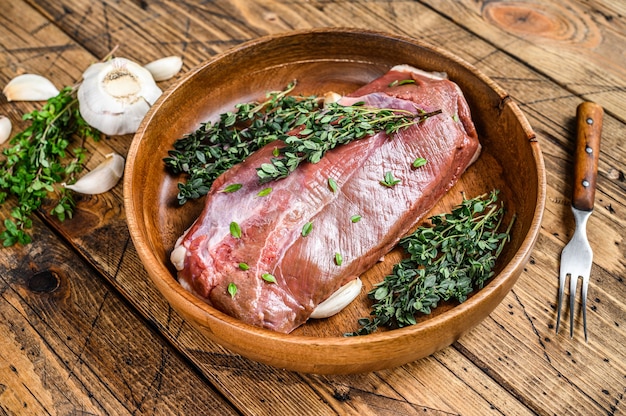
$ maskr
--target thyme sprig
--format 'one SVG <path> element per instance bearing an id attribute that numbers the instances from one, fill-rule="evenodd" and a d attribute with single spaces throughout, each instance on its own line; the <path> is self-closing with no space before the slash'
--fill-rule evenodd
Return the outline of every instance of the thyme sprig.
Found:
<path id="1" fill-rule="evenodd" d="M 186 181 L 178 184 L 178 201 L 181 205 L 192 199 L 196 199 L 206 194 L 214 180 L 225 171 L 244 160 L 255 151 L 282 136 L 286 131 L 290 130 L 296 115 L 294 108 L 304 111 L 316 111 L 319 106 L 318 99 L 314 97 L 296 97 L 287 95 L 295 89 L 295 83 L 290 83 L 284 91 L 268 93 L 265 101 L 236 104 L 234 112 L 221 113 L 217 121 L 204 123 L 195 131 L 176 141 L 164 161 L 167 168 L 174 174 L 187 174 Z"/>
<path id="2" fill-rule="evenodd" d="M 257 173 L 262 183 L 285 178 L 303 162 L 318 163 L 328 151 L 340 145 L 370 136 L 382 131 L 390 135 L 442 112 L 439 110 L 428 113 L 420 110 L 417 115 L 411 111 L 385 108 L 366 107 L 362 101 L 349 106 L 333 103 L 327 104 L 322 111 L 312 112 L 301 112 L 295 122 L 296 131 L 290 133 L 283 139 L 287 146 L 279 149 L 280 157 L 275 157 L 268 163 L 262 165 L 257 169 Z"/>
<path id="3" fill-rule="evenodd" d="M 13 137 L 10 142 L 11 146 L 2 151 L 3 158 L 0 162 L 0 204 L 4 203 L 9 195 L 17 198 L 17 206 L 11 210 L 11 217 L 4 220 L 5 229 L 0 235 L 4 246 L 11 246 L 16 243 L 27 244 L 32 240 L 26 230 L 32 227 L 32 215 L 41 205 L 50 192 L 57 192 L 59 197 L 50 213 L 62 221 L 72 216 L 75 203 L 71 193 L 57 185 L 63 182 L 70 182 L 73 177 L 82 170 L 87 151 L 81 146 L 69 149 L 73 136 L 77 135 L 83 139 L 90 138 L 98 141 L 100 133 L 90 126 L 80 115 L 76 95 L 76 87 L 64 87 L 58 95 L 49 99 L 40 110 L 35 110 L 24 115 L 22 119 L 30 121 L 31 125 Z"/>
<path id="4" fill-rule="evenodd" d="M 186 180 L 178 184 L 178 200 L 181 205 L 192 199 L 196 199 L 206 194 L 214 180 L 225 171 L 246 159 L 250 154 L 271 142 L 278 140 L 285 142 L 285 147 L 278 147 L 270 163 L 263 164 L 256 170 L 261 183 L 285 177 L 304 161 L 315 163 L 329 150 L 340 144 L 365 137 L 381 130 L 392 133 L 439 112 L 414 114 L 408 111 L 373 108 L 360 104 L 349 106 L 335 104 L 325 105 L 318 96 L 290 96 L 295 87 L 295 81 L 282 91 L 267 93 L 265 101 L 236 104 L 235 111 L 221 114 L 215 122 L 203 123 L 200 128 L 176 141 L 163 162 L 173 174 L 187 174 Z"/>
<path id="5" fill-rule="evenodd" d="M 391 274 L 387 276 L 367 294 L 374 302 L 370 318 L 363 318 L 359 320 L 360 329 L 346 336 L 370 334 L 382 326 L 396 328 L 416 324 L 416 317 L 419 313 L 430 314 L 440 301 L 456 300 L 462 302 L 466 300 L 469 294 L 477 288 L 482 288 L 487 280 L 493 276 L 495 263 L 509 237 L 511 228 L 515 219 L 515 215 L 504 232 L 498 231 L 504 216 L 504 208 L 502 203 L 497 203 L 498 190 L 470 199 L 465 199 L 450 213 L 431 217 L 432 227 L 421 226 L 415 232 L 400 240 L 400 245 L 409 256 L 395 265 Z"/>

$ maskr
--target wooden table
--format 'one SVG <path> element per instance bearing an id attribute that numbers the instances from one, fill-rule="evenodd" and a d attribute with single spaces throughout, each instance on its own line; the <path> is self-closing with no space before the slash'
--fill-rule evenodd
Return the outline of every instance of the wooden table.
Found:
<path id="1" fill-rule="evenodd" d="M 542 232 L 524 273 L 500 306 L 483 322 L 450 347 L 403 367 L 369 374 L 324 376 L 285 372 L 240 357 L 199 335 L 168 306 L 151 284 L 135 252 L 126 227 L 121 184 L 107 194 L 79 197 L 74 218 L 60 223 L 42 209 L 34 220 L 32 244 L 0 249 L 0 414 L 30 415 L 53 414 L 315 414 L 393 415 L 400 414 L 611 415 L 626 414 L 626 325 L 625 244 L 626 32 L 626 3 L 620 0 L 481 1 L 423 0 L 264 0 L 260 1 L 44 0 L 0 0 L 0 86 L 20 73 L 37 73 L 52 79 L 58 87 L 76 83 L 87 66 L 120 45 L 116 54 L 144 63 L 169 55 L 181 55 L 185 71 L 230 47 L 263 35 L 313 27 L 354 26 L 410 36 L 448 49 L 476 66 L 507 90 L 523 110 L 537 134 L 545 158 L 548 188 Z M 555 332 L 559 256 L 573 232 L 573 218 L 569 209 L 576 106 L 583 100 L 595 101 L 606 109 L 595 208 L 587 227 L 594 254 L 588 312 L 589 341 L 585 344 L 580 321 L 571 340 L 568 321 L 558 336 Z M 88 144 L 90 169 L 111 150 L 125 155 L 133 136 L 127 135 Z M 12 118 L 15 133 L 26 126 L 20 117 L 40 103 L 8 102 L 1 96 L 0 113 Z M 0 220 L 7 218 L 14 203 L 11 199 L 0 206 Z M 175 79 L 160 84 L 167 88 Z"/>

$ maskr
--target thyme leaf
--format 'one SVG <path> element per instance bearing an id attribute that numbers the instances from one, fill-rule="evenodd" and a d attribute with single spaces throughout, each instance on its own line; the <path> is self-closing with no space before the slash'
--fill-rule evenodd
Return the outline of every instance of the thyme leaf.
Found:
<path id="1" fill-rule="evenodd" d="M 268 273 L 263 273 L 261 277 L 262 277 L 263 280 L 269 283 L 276 283 L 276 279 L 272 274 Z"/>
<path id="2" fill-rule="evenodd" d="M 218 192 L 229 193 L 231 193 L 235 192 L 240 189 L 241 189 L 243 185 L 241 184 L 230 184 Z"/>
<path id="3" fill-rule="evenodd" d="M 328 179 L 328 185 L 331 191 L 333 192 L 337 192 L 338 188 L 337 182 L 332 178 L 330 176 Z"/>
<path id="4" fill-rule="evenodd" d="M 233 221 L 234 222 L 231 222 L 229 227 L 231 236 L 236 239 L 240 239 L 242 235 L 242 232 L 239 224 L 238 223 Z"/>
<path id="5" fill-rule="evenodd" d="M 412 164 L 412 165 L 414 168 L 418 168 L 423 166 L 427 164 L 427 160 L 421 157 L 417 157 L 419 158 L 416 158 Z"/>
<path id="6" fill-rule="evenodd" d="M 402 181 L 400 180 L 395 178 L 392 173 L 391 171 L 387 171 L 384 176 L 383 180 L 380 181 L 380 184 L 387 187 L 392 187 L 400 183 Z"/>
<path id="7" fill-rule="evenodd" d="M 461 303 L 477 288 L 482 288 L 486 281 L 494 275 L 495 263 L 510 235 L 515 215 L 504 232 L 498 231 L 504 216 L 504 206 L 497 203 L 498 190 L 469 199 L 465 199 L 450 213 L 431 217 L 432 227 L 419 227 L 415 232 L 400 240 L 399 244 L 409 256 L 395 265 L 391 274 L 387 276 L 368 293 L 368 297 L 374 301 L 370 318 L 359 319 L 360 329 L 346 336 L 363 335 L 373 333 L 379 327 L 397 328 L 415 324 L 417 314 L 430 314 L 440 301 L 456 300 Z"/>
<path id="8" fill-rule="evenodd" d="M 238 290 L 238 289 L 235 283 L 231 282 L 228 286 L 227 289 L 228 293 L 230 294 L 231 298 L 234 298 Z"/>
<path id="9" fill-rule="evenodd" d="M 302 237 L 305 237 L 312 231 L 313 227 L 313 223 L 311 222 L 307 222 L 303 227 L 301 233 Z"/>

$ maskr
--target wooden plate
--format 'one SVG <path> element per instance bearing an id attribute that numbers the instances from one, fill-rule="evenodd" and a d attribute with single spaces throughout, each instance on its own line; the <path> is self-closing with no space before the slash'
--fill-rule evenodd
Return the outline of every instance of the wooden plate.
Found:
<path id="1" fill-rule="evenodd" d="M 131 235 L 139 255 L 154 284 L 176 311 L 208 337 L 237 353 L 270 365 L 296 371 L 318 373 L 348 373 L 372 371 L 401 365 L 421 358 L 449 345 L 487 316 L 500 303 L 518 278 L 538 236 L 545 197 L 545 171 L 538 144 L 527 121 L 516 105 L 501 88 L 470 65 L 444 51 L 415 40 L 386 34 L 348 29 L 324 29 L 270 36 L 246 43 L 203 63 L 166 91 L 145 118 L 133 141 L 128 155 L 124 184 L 126 214 Z M 358 329 L 357 319 L 369 315 L 370 302 L 365 294 L 373 284 L 382 280 L 400 256 L 393 252 L 381 263 L 363 275 L 364 289 L 360 297 L 341 313 L 329 319 L 310 322 L 290 334 L 281 334 L 247 325 L 216 310 L 187 292 L 177 282 L 168 256 L 176 240 L 198 215 L 202 207 L 202 200 L 179 207 L 176 200 L 178 178 L 168 175 L 162 161 L 175 140 L 196 129 L 203 122 L 233 108 L 235 104 L 263 98 L 267 91 L 282 90 L 291 80 L 298 79 L 297 93 L 320 95 L 330 90 L 347 93 L 383 74 L 395 64 L 408 64 L 430 71 L 445 71 L 462 89 L 469 103 L 483 149 L 481 157 L 463 176 L 461 180 L 432 210 L 431 215 L 446 211 L 462 200 L 461 191 L 470 197 L 498 188 L 509 212 L 518 214 L 511 240 L 498 260 L 496 277 L 462 304 L 443 304 L 430 315 L 421 317 L 417 325 L 395 330 L 381 330 L 368 336 L 344 337 L 344 333 Z"/>

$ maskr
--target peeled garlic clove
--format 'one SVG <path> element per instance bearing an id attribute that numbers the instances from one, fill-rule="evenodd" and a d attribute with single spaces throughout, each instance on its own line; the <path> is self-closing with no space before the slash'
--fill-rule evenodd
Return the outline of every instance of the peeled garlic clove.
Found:
<path id="1" fill-rule="evenodd" d="M 14 78 L 7 84 L 3 90 L 4 95 L 6 96 L 8 101 L 45 101 L 59 94 L 59 91 L 50 80 L 40 75 L 34 74 L 23 74 Z"/>
<path id="2" fill-rule="evenodd" d="M 310 316 L 311 318 L 316 319 L 326 318 L 334 315 L 339 312 L 347 306 L 357 297 L 361 290 L 362 286 L 362 281 L 358 277 L 341 287 L 323 302 L 318 305 Z"/>
<path id="3" fill-rule="evenodd" d="M 147 69 L 125 58 L 115 58 L 107 62 L 92 64 L 83 74 L 83 81 L 78 91 L 79 109 L 82 116 L 88 124 L 107 135 L 122 135 L 136 132 L 143 118 L 154 102 L 158 99 L 162 92 Z"/>
<path id="4" fill-rule="evenodd" d="M 106 155 L 105 160 L 90 172 L 83 176 L 75 183 L 71 185 L 62 184 L 64 187 L 79 193 L 93 195 L 107 192 L 115 186 L 123 175 L 124 165 L 125 161 L 123 157 L 116 153 Z"/>
<path id="5" fill-rule="evenodd" d="M 171 78 L 175 75 L 181 70 L 183 62 L 181 57 L 177 56 L 170 56 L 168 57 L 162 58 L 149 63 L 144 66 L 152 75 L 155 81 L 163 81 Z"/>
<path id="6" fill-rule="evenodd" d="M 8 117 L 4 116 L 0 116 L 0 144 L 2 144 L 8 140 L 10 136 L 12 129 L 12 125 L 11 121 Z"/>
<path id="7" fill-rule="evenodd" d="M 324 105 L 338 102 L 342 97 L 341 95 L 335 92 L 330 91 L 324 94 Z"/>

